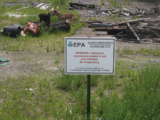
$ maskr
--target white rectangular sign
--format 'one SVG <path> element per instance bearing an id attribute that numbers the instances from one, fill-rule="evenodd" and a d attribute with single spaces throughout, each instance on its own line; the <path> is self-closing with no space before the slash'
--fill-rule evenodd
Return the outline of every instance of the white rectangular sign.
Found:
<path id="1" fill-rule="evenodd" d="M 116 38 L 112 37 L 102 38 L 94 38 L 96 37 L 90 38 L 86 38 L 66 37 L 65 40 L 65 74 L 107 74 L 114 74 L 115 72 L 115 50 Z"/>

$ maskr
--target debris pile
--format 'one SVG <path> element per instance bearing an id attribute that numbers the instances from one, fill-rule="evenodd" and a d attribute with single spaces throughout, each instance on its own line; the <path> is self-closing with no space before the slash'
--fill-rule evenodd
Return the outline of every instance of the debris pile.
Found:
<path id="1" fill-rule="evenodd" d="M 11 26 L 5 26 L 3 30 L 1 31 L 4 35 L 8 35 L 12 37 L 15 37 L 19 35 L 26 36 L 27 33 L 29 33 L 33 36 L 38 35 L 41 28 L 41 23 L 44 22 L 46 26 L 47 29 L 45 30 L 50 30 L 48 29 L 49 27 L 53 28 L 53 32 L 57 29 L 61 30 L 65 30 L 66 31 L 70 30 L 70 23 L 75 21 L 76 19 L 75 15 L 71 13 L 62 15 L 59 11 L 55 10 L 51 10 L 48 14 L 40 14 L 37 16 L 41 19 L 40 20 L 39 22 L 27 22 L 27 26 L 25 27 L 20 25 L 14 24 Z M 60 20 L 59 21 L 54 23 L 50 23 L 50 20 L 51 16 L 59 16 L 60 18 Z"/>
<path id="2" fill-rule="evenodd" d="M 90 4 L 86 4 L 82 2 L 76 3 L 74 3 L 70 2 L 69 5 L 70 5 L 69 9 L 72 10 L 76 10 L 74 9 L 80 10 L 84 9 L 87 10 L 88 14 L 84 15 L 87 16 L 92 16 L 96 17 L 103 16 L 111 16 L 115 15 L 120 16 L 127 16 L 125 17 L 134 16 L 146 16 L 151 14 L 158 13 L 160 9 L 159 7 L 151 8 L 142 9 L 137 7 L 135 8 L 121 8 L 105 9 L 101 9 L 101 7 L 97 5 L 97 6 Z"/>
<path id="3" fill-rule="evenodd" d="M 113 35 L 117 38 L 119 38 L 123 40 L 132 41 L 142 42 L 145 41 L 150 41 L 152 42 L 157 41 L 157 43 L 160 39 L 160 22 L 159 24 L 160 19 L 156 19 L 145 18 L 141 19 L 138 19 L 126 21 L 115 23 L 98 23 L 92 22 L 94 23 L 89 23 L 89 26 L 95 28 L 95 30 L 100 31 L 107 31 L 107 34 Z"/>
<path id="4" fill-rule="evenodd" d="M 90 16 L 90 15 L 95 17 L 104 16 L 114 16 L 112 15 L 123 16 L 127 17 L 134 16 L 145 16 L 150 15 L 156 13 L 158 13 L 159 9 L 160 8 L 153 8 L 145 9 L 141 9 L 137 7 L 135 8 L 126 8 L 120 9 L 118 8 L 114 9 L 116 8 L 110 9 L 102 10 L 99 8 L 91 10 L 87 10 L 88 12 L 88 14 L 84 16 Z"/>

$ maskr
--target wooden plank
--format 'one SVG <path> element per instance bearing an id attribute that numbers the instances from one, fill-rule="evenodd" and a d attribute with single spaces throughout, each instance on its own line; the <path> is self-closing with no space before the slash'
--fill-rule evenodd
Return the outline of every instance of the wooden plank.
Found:
<path id="1" fill-rule="evenodd" d="M 160 30 L 160 27 L 155 27 L 145 26 L 142 28 L 149 28 L 153 30 Z"/>
<path id="2" fill-rule="evenodd" d="M 108 24 L 98 23 L 94 23 L 93 22 L 92 27 L 113 27 L 113 25 L 112 24 Z"/>
<path id="3" fill-rule="evenodd" d="M 126 28 L 111 28 L 107 27 L 109 28 L 105 27 L 97 27 L 96 30 L 100 30 L 111 31 L 120 31 L 120 32 L 124 30 L 126 30 Z"/>
<path id="4" fill-rule="evenodd" d="M 136 20 L 132 20 L 120 22 L 119 21 L 118 25 L 124 25 L 128 23 L 132 23 L 141 22 L 145 19 L 134 19 Z"/>
<path id="5" fill-rule="evenodd" d="M 125 34 L 121 34 L 123 35 L 116 35 L 116 37 L 119 37 L 117 38 L 122 37 L 127 37 L 129 35 Z"/>
<path id="6" fill-rule="evenodd" d="M 89 24 L 96 23 L 102 23 L 102 21 L 84 21 L 80 20 L 79 22 L 85 22 Z"/>
<path id="7" fill-rule="evenodd" d="M 160 35 L 154 31 L 152 29 L 151 31 L 156 37 L 160 38 Z"/>
<path id="8" fill-rule="evenodd" d="M 135 32 L 132 28 L 128 22 L 127 25 L 130 30 L 131 30 L 135 37 L 136 37 L 137 41 L 139 41 L 139 38 Z"/>
<path id="9" fill-rule="evenodd" d="M 122 31 L 120 32 L 119 33 L 115 35 L 115 37 L 122 34 L 123 32 Z"/>

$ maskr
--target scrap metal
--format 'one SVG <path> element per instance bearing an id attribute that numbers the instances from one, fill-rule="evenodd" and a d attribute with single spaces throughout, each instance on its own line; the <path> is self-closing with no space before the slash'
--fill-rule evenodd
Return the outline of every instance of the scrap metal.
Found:
<path id="1" fill-rule="evenodd" d="M 40 30 L 40 25 L 34 24 L 36 23 L 27 22 L 27 26 L 24 30 L 24 34 L 30 33 L 34 36 L 38 34 Z"/>

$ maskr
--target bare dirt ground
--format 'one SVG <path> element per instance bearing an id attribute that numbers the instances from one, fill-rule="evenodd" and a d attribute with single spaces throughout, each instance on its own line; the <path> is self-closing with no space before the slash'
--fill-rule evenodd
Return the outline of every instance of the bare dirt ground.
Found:
<path id="1" fill-rule="evenodd" d="M 9 65 L 1 66 L 0 67 L 0 81 L 2 81 L 8 78 L 16 78 L 23 75 L 26 76 L 33 76 L 37 77 L 37 75 L 39 76 L 43 75 L 48 74 L 48 76 L 53 75 L 58 70 L 57 66 L 61 66 L 64 64 L 64 60 L 60 58 L 64 57 L 64 54 L 56 55 L 56 54 L 51 52 L 47 53 L 40 53 L 40 54 L 25 52 L 16 52 L 10 51 L 8 52 L 4 51 L 0 51 L 0 58 L 7 57 L 5 58 L 9 59 L 10 63 Z M 56 64 L 55 61 L 55 60 L 57 60 L 60 62 Z"/>

